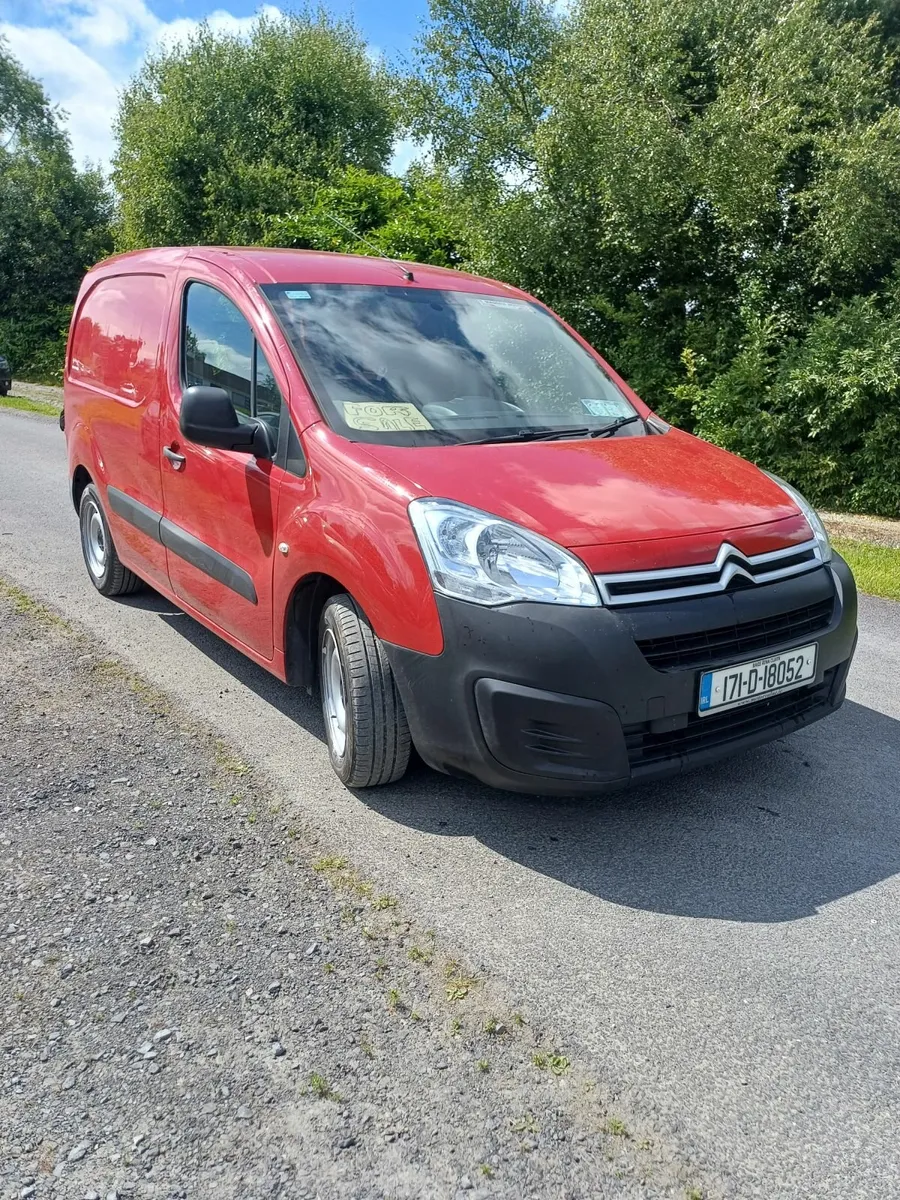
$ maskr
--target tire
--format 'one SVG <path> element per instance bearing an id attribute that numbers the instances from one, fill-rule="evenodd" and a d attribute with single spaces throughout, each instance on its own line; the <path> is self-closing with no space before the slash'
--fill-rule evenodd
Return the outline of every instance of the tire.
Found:
<path id="1" fill-rule="evenodd" d="M 396 782 L 404 775 L 410 758 L 411 740 L 404 708 L 384 648 L 361 611 L 348 594 L 333 596 L 326 604 L 319 625 L 319 665 L 323 715 L 330 758 L 336 774 L 350 788 L 366 788 Z"/>
<path id="2" fill-rule="evenodd" d="M 79 505 L 79 515 L 82 550 L 89 577 L 98 591 L 106 597 L 126 595 L 138 591 L 143 585 L 142 580 L 120 562 L 95 485 L 88 484 L 82 493 Z"/>

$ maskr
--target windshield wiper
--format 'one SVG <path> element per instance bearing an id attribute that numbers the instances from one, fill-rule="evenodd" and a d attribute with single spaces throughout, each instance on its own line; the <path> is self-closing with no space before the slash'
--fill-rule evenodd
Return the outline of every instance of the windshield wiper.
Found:
<path id="1" fill-rule="evenodd" d="M 545 441 L 576 437 L 588 437 L 592 431 L 587 427 L 564 428 L 564 429 L 524 427 L 511 434 L 502 434 L 457 442 L 456 445 L 473 445 L 525 441 Z"/>
<path id="2" fill-rule="evenodd" d="M 589 436 L 593 438 L 612 436 L 618 429 L 634 422 L 642 419 L 638 413 L 620 418 L 604 427 L 590 431 Z"/>
<path id="3" fill-rule="evenodd" d="M 588 427 L 552 428 L 522 427 L 512 434 L 503 434 L 453 443 L 459 445 L 474 445 L 524 441 L 547 441 L 571 438 L 595 438 L 612 436 L 618 429 L 641 419 L 638 413 L 618 419 L 598 429 L 592 429 Z"/>

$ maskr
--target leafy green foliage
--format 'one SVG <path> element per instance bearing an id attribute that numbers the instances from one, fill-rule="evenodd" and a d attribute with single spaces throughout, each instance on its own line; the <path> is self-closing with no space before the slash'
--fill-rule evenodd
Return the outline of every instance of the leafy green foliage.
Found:
<path id="1" fill-rule="evenodd" d="M 534 140 L 543 115 L 543 103 L 538 84 L 558 36 L 558 25 L 552 5 L 542 0 L 431 0 L 431 24 L 419 41 L 419 70 L 405 83 L 404 94 L 410 127 L 415 136 L 432 141 L 438 157 L 464 170 L 470 187 L 491 172 L 511 170 L 520 175 L 530 176 L 534 166 Z"/>
<path id="2" fill-rule="evenodd" d="M 449 267 L 461 263 L 460 222 L 455 217 L 444 180 L 438 175 L 415 169 L 403 179 L 368 172 L 356 167 L 349 167 L 323 184 L 307 186 L 297 209 L 270 219 L 265 236 L 266 245 L 367 254 L 380 253 L 388 257 Z"/>
<path id="3" fill-rule="evenodd" d="M 7 49 L 5 40 L 0 36 L 0 145 L 5 150 L 10 151 L 19 143 L 40 143 L 48 140 L 52 141 L 58 136 L 53 111 L 43 90 L 38 82 L 30 77 Z"/>
<path id="4" fill-rule="evenodd" d="M 99 172 L 76 170 L 67 139 L 59 128 L 58 117 L 38 84 L 28 77 L 0 42 L 0 351 L 8 356 L 18 377 L 59 380 L 71 307 L 84 271 L 109 251 L 110 200 Z"/>
<path id="5" fill-rule="evenodd" d="M 352 25 L 301 11 L 279 19 L 259 18 L 248 39 L 214 32 L 204 24 L 189 42 L 150 56 L 123 93 L 117 123 L 119 142 L 113 178 L 121 196 L 117 241 L 122 248 L 164 244 L 260 242 L 270 218 L 291 211 L 308 196 L 308 184 L 350 165 L 380 171 L 392 144 L 394 122 L 389 81 L 384 69 L 373 64 Z"/>
<path id="6" fill-rule="evenodd" d="M 832 314 L 821 314 L 812 321 L 805 336 L 783 346 L 770 343 L 765 325 L 754 330 L 727 370 L 712 379 L 707 388 L 698 386 L 693 407 L 699 434 L 760 462 L 797 483 L 817 504 L 860 512 L 900 513 L 900 369 L 900 295 L 892 294 L 881 307 L 871 297 L 855 297 Z"/>
<path id="7" fill-rule="evenodd" d="M 900 386 L 895 355 L 897 308 L 894 270 L 900 256 L 900 68 L 896 52 L 900 30 L 895 4 L 862 0 L 581 0 L 539 45 L 530 26 L 507 17 L 501 34 L 477 0 L 433 0 L 434 23 L 421 48 L 419 74 L 432 88 L 421 93 L 417 129 L 431 134 L 438 161 L 461 186 L 480 169 L 478 201 L 461 201 L 472 265 L 531 290 L 557 309 L 602 350 L 650 404 L 672 419 L 786 474 L 818 501 L 891 513 L 900 511 L 896 442 Z M 512 118 L 513 107 L 464 54 L 465 45 L 491 46 L 525 84 L 531 123 Z M 479 132 L 470 147 L 439 129 L 454 130 L 451 117 Z M 511 12 L 536 14 L 544 10 L 517 0 Z M 431 117 L 426 106 L 436 95 L 443 106 Z"/>

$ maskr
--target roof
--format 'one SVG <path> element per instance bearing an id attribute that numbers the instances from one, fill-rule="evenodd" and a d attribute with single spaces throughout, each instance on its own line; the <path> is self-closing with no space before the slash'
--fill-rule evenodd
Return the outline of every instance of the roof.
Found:
<path id="1" fill-rule="evenodd" d="M 201 259 L 241 277 L 248 283 L 341 283 L 392 286 L 410 286 L 404 271 L 412 271 L 415 285 L 437 288 L 519 295 L 525 294 L 507 284 L 454 270 L 430 265 L 396 261 L 372 256 L 303 250 L 213 246 L 146 249 L 129 252 L 105 260 L 93 268 L 104 270 L 126 260 L 131 266 L 150 266 L 174 268 L 191 259 Z"/>

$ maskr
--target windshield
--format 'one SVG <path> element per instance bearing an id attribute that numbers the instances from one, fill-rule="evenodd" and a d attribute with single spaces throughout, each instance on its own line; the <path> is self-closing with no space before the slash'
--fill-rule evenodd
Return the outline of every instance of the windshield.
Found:
<path id="1" fill-rule="evenodd" d="M 447 444 L 572 431 L 572 436 L 586 436 L 626 420 L 610 432 L 616 436 L 644 435 L 648 431 L 631 404 L 596 361 L 552 316 L 535 304 L 522 300 L 466 292 L 395 286 L 280 284 L 263 287 L 329 425 L 351 440 L 401 445 Z"/>

